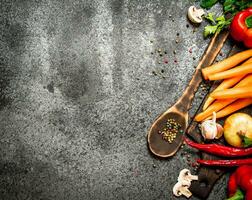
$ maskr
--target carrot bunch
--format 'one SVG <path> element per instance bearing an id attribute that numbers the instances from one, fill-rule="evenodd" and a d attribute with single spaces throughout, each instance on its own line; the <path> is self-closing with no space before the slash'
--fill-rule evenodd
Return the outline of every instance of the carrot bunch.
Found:
<path id="1" fill-rule="evenodd" d="M 209 96 L 205 102 L 203 107 L 203 111 L 196 116 L 195 120 L 199 122 L 211 118 L 213 112 L 216 112 L 216 117 L 219 118 L 226 116 L 230 114 L 251 104 L 252 104 L 252 49 L 251 49 L 236 54 L 224 60 L 206 68 L 202 69 L 202 73 L 205 80 L 223 80 L 220 84 Z"/>

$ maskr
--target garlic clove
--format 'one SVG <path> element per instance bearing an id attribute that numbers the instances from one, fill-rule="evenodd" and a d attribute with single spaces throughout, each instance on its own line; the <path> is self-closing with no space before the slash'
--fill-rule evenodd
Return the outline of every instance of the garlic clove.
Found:
<path id="1" fill-rule="evenodd" d="M 224 130 L 221 124 L 216 123 L 217 130 L 217 134 L 215 138 L 216 139 L 217 139 L 221 138 L 224 132 Z"/>
<path id="2" fill-rule="evenodd" d="M 212 120 L 208 120 L 204 121 L 201 125 L 201 131 L 202 135 L 204 138 L 205 139 L 214 139 L 217 135 L 217 130 L 216 123 L 213 123 Z"/>
<path id="3" fill-rule="evenodd" d="M 219 139 L 223 134 L 223 128 L 220 124 L 216 123 L 216 114 L 214 111 L 213 114 L 212 120 L 205 120 L 201 125 L 201 131 L 202 135 L 204 138 L 205 139 Z"/>

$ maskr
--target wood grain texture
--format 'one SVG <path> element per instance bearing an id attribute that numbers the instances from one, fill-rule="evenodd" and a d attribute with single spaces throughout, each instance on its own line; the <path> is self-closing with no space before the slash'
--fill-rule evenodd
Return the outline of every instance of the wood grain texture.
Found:
<path id="1" fill-rule="evenodd" d="M 211 40 L 208 46 L 199 63 L 196 68 L 193 76 L 188 86 L 185 90 L 183 94 L 177 102 L 176 107 L 179 111 L 184 113 L 188 112 L 189 109 L 191 105 L 194 95 L 203 79 L 202 80 L 201 69 L 208 66 L 212 64 L 223 46 L 227 38 L 229 33 L 225 31 L 219 34 L 215 34 Z"/>
<path id="2" fill-rule="evenodd" d="M 216 182 L 225 172 L 226 171 L 222 168 L 213 168 L 201 166 L 200 167 L 198 171 L 199 180 L 197 181 L 192 182 L 192 184 L 190 188 L 190 190 L 193 194 L 193 195 L 198 197 L 201 199 L 207 199 L 213 187 Z M 202 137 L 198 128 L 198 123 L 194 121 L 192 121 L 189 126 L 187 130 L 187 134 L 194 140 L 199 143 L 201 143 L 204 141 Z M 214 81 L 216 82 L 213 82 L 211 87 L 208 93 L 203 100 L 195 115 L 201 112 L 202 109 L 205 101 L 206 100 L 209 93 L 215 89 L 219 85 L 219 81 Z M 215 159 L 218 157 L 201 152 L 200 154 L 202 159 Z M 229 53 L 229 57 L 230 56 L 242 50 L 236 46 L 234 46 Z"/>
<path id="3" fill-rule="evenodd" d="M 157 133 L 164 128 L 168 119 L 171 118 L 173 119 L 181 125 L 181 130 L 186 131 L 188 124 L 188 111 L 191 105 L 194 96 L 202 80 L 201 72 L 201 68 L 208 66 L 212 64 L 222 47 L 228 36 L 228 32 L 223 32 L 220 34 L 215 34 L 208 46 L 199 63 L 195 70 L 195 72 L 191 80 L 180 99 L 170 108 L 161 114 L 154 122 L 150 128 L 149 133 L 148 131 L 147 139 L 150 151 L 155 155 L 159 157 L 166 158 L 174 155 L 177 151 L 181 145 L 183 141 L 183 134 L 178 134 L 173 142 L 169 144 L 163 139 L 161 134 Z"/>

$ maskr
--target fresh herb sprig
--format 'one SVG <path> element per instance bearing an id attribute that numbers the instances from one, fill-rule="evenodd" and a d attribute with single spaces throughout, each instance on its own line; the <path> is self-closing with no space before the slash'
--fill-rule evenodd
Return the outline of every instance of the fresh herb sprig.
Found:
<path id="1" fill-rule="evenodd" d="M 212 24 L 207 26 L 204 29 L 204 37 L 206 37 L 213 34 L 217 32 L 219 32 L 229 25 L 231 23 L 231 19 L 227 19 L 222 15 L 218 17 L 216 17 L 214 13 L 207 13 L 209 14 L 204 17 Z"/>
<path id="2" fill-rule="evenodd" d="M 201 7 L 204 8 L 208 9 L 212 7 L 214 5 L 219 2 L 220 3 L 223 5 L 223 11 L 225 15 L 228 14 L 229 14 L 229 18 L 227 19 L 224 15 L 217 17 L 215 17 L 213 13 L 208 13 L 208 15 L 204 17 L 210 22 L 210 25 L 206 26 L 204 30 L 204 36 L 206 37 L 210 35 L 212 35 L 223 30 L 224 29 L 229 26 L 233 18 L 233 17 L 236 13 L 249 7 L 252 7 L 252 1 L 250 0 L 201 0 Z"/>
<path id="3" fill-rule="evenodd" d="M 223 5 L 223 9 L 225 13 L 229 13 L 234 14 L 248 7 L 252 6 L 252 4 L 251 0 L 201 0 L 201 2 L 200 6 L 203 8 L 209 9 L 210 8 L 214 5 L 219 2 L 220 3 Z"/>

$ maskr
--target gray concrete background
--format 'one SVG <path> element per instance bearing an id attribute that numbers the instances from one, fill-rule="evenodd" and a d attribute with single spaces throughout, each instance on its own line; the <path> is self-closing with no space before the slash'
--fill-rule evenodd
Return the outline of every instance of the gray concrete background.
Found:
<path id="1" fill-rule="evenodd" d="M 182 93 L 193 73 L 194 69 L 209 40 L 204 40 L 201 33 L 205 23 L 196 29 L 185 19 L 188 6 L 199 2 L 179 0 L 174 1 L 162 0 L 157 1 L 147 0 L 142 1 L 130 0 L 76 0 L 72 1 L 50 0 L 46 1 L 30 0 L 1 0 L 0 11 L 0 168 L 0 200 L 25 199 L 57 200 L 100 199 L 141 199 L 145 200 L 158 199 L 176 199 L 172 194 L 172 188 L 176 181 L 179 171 L 188 166 L 182 152 L 189 151 L 194 158 L 194 152 L 185 148 L 181 150 L 171 159 L 164 160 L 156 159 L 149 153 L 146 142 L 146 133 L 152 122 L 160 113 L 173 104 Z M 208 200 L 225 198 L 227 177 L 225 175 L 216 185 Z M 164 64 L 162 58 L 156 53 L 152 54 L 158 47 L 166 50 L 168 63 Z M 193 102 L 192 115 L 202 99 L 197 97 Z M 153 70 L 159 73 L 163 69 L 163 77 L 153 75 Z M 223 57 L 228 52 L 229 44 L 223 50 Z M 178 43 L 176 43 L 177 33 L 179 33 Z M 172 54 L 174 50 L 178 51 L 176 55 Z"/>

